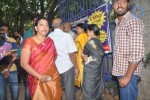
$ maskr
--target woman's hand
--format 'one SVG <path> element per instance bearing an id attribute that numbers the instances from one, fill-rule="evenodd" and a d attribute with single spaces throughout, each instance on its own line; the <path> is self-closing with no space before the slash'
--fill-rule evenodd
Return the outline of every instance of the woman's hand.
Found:
<path id="1" fill-rule="evenodd" d="M 51 80 L 51 77 L 47 75 L 43 75 L 37 79 L 41 80 L 40 81 L 44 83 Z"/>
<path id="2" fill-rule="evenodd" d="M 85 63 L 89 62 L 88 61 L 88 56 L 82 53 L 81 56 L 84 60 Z"/>

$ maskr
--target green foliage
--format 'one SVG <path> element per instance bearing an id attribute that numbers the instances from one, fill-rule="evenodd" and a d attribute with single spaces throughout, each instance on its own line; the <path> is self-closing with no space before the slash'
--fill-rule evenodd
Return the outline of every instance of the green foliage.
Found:
<path id="1" fill-rule="evenodd" d="M 114 22 L 115 18 L 114 10 L 111 10 L 109 11 L 110 15 L 109 20 L 110 22 Z"/>
<path id="2" fill-rule="evenodd" d="M 143 60 L 144 66 L 144 67 L 148 67 L 146 66 L 150 65 L 150 51 L 147 55 L 146 53 L 146 57 L 144 61 Z"/>
<path id="3" fill-rule="evenodd" d="M 51 19 L 47 19 L 49 20 L 53 19 L 58 12 L 58 10 L 54 10 L 58 4 L 57 0 L 0 0 L 0 8 L 1 6 L 0 13 L 0 21 L 1 21 L 10 25 L 11 29 L 11 31 L 9 32 L 13 33 L 15 29 L 20 29 L 22 36 L 24 32 L 25 31 L 30 27 L 32 26 L 32 22 L 31 17 L 33 13 L 39 13 L 46 17 L 51 16 Z"/>

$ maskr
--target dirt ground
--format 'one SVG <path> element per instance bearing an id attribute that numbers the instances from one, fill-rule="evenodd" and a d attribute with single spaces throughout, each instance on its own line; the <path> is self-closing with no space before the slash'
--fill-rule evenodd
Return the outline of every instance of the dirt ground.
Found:
<path id="1" fill-rule="evenodd" d="M 107 92 L 104 97 L 104 100 L 119 100 L 118 97 L 113 96 L 108 94 Z M 24 97 L 24 86 L 22 85 L 20 85 L 20 91 L 19 96 L 19 100 L 25 100 L 23 99 Z M 80 91 L 79 89 L 76 93 L 76 100 L 83 100 L 82 95 L 81 89 Z M 9 89 L 8 87 L 8 100 L 11 100 Z M 65 100 L 65 97 L 63 92 L 63 100 Z"/>

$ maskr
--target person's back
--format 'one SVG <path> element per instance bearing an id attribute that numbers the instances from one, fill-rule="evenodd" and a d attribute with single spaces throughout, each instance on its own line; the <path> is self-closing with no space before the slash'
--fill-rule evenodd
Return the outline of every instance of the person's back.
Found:
<path id="1" fill-rule="evenodd" d="M 67 33 L 66 33 L 59 29 L 55 29 L 54 32 L 53 32 L 48 36 L 53 39 L 55 45 L 58 55 L 56 61 L 56 66 L 58 66 L 58 69 L 60 73 L 62 73 L 69 69 L 73 66 L 70 60 L 68 48 L 69 48 L 69 45 L 71 48 L 70 42 L 71 36 Z M 66 66 L 65 65 L 62 69 L 61 66 L 59 69 L 60 64 L 59 66 L 60 63 L 62 67 L 63 65 L 62 61 L 63 62 L 64 62 Z"/>
<path id="2" fill-rule="evenodd" d="M 65 94 L 66 100 L 75 100 L 74 85 L 74 74 L 78 75 L 78 70 L 77 66 L 75 53 L 77 49 L 76 48 L 73 38 L 69 34 L 62 31 L 63 27 L 62 29 L 62 23 L 61 19 L 57 18 L 55 18 L 52 23 L 53 24 L 52 26 L 54 27 L 54 31 L 47 36 L 50 37 L 54 42 L 57 52 L 57 58 L 55 62 L 58 70 L 61 77 L 62 84 L 65 90 Z"/>

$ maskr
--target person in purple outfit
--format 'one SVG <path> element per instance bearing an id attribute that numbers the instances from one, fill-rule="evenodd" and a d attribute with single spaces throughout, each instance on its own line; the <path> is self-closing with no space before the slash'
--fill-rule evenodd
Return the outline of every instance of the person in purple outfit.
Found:
<path id="1" fill-rule="evenodd" d="M 11 99 L 14 100 L 18 100 L 19 94 L 19 89 L 17 73 L 16 66 L 14 63 L 14 62 L 17 57 L 16 52 L 17 48 L 15 47 L 17 47 L 15 39 L 14 39 L 10 37 L 8 37 L 9 32 L 10 28 L 9 25 L 4 23 L 4 24 L 1 25 L 0 34 L 0 47 L 2 51 L 1 51 L 3 55 L 2 54 L 2 59 L 0 61 L 0 100 L 7 100 L 7 84 L 8 84 L 11 95 Z M 10 45 L 10 43 L 12 47 L 9 47 L 8 44 Z M 3 50 L 4 48 L 4 52 Z"/>
<path id="2" fill-rule="evenodd" d="M 10 43 L 6 42 L 1 46 L 0 47 L 0 60 L 5 56 L 7 55 L 10 50 L 11 50 L 12 46 Z M 0 42 L 2 42 L 1 39 Z"/>

